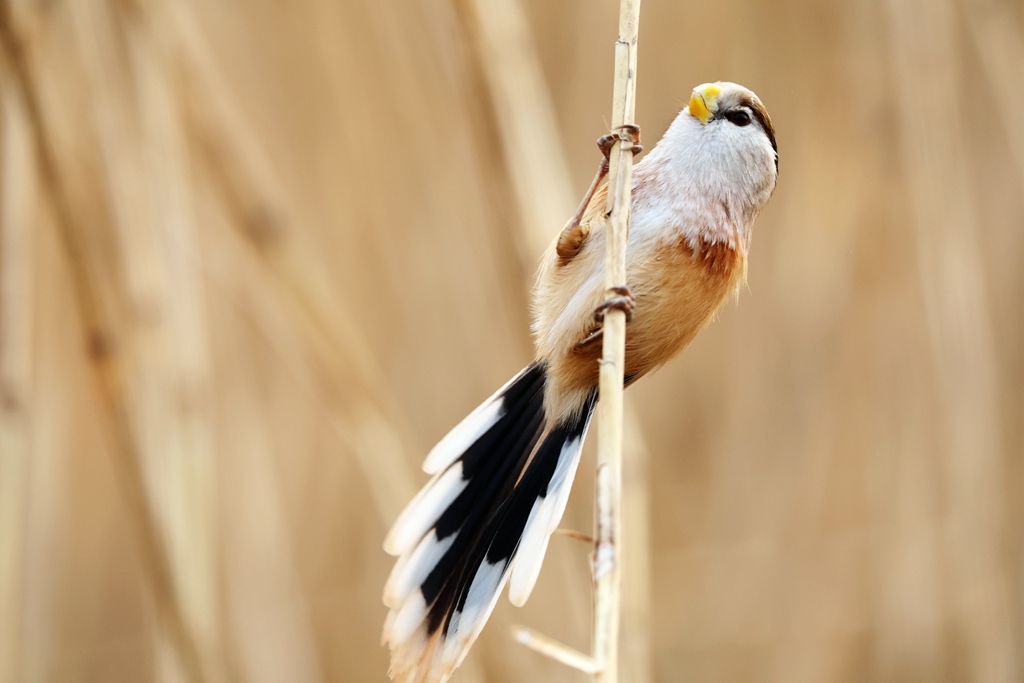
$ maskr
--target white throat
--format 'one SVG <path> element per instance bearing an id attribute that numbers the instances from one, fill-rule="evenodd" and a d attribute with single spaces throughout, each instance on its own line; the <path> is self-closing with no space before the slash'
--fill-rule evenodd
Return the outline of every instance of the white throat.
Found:
<path id="1" fill-rule="evenodd" d="M 634 228 L 642 230 L 648 216 L 663 227 L 667 222 L 677 226 L 678 234 L 694 248 L 700 243 L 726 244 L 747 254 L 752 223 L 771 195 L 775 182 L 774 153 L 769 142 L 759 130 L 722 125 L 712 136 L 699 121 L 684 111 L 679 114 L 658 144 L 636 167 L 634 175 Z M 762 145 L 749 139 L 755 133 L 764 139 Z"/>

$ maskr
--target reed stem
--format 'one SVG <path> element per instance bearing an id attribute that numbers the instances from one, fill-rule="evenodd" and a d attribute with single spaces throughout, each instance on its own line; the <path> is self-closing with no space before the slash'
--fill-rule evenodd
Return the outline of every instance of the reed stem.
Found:
<path id="1" fill-rule="evenodd" d="M 621 597 L 621 567 L 620 548 L 622 524 L 621 503 L 622 492 L 623 394 L 626 313 L 611 309 L 605 316 L 603 326 L 603 355 L 600 367 L 600 393 L 596 507 L 597 535 L 593 565 L 595 588 L 594 657 L 599 666 L 595 679 L 600 683 L 615 683 L 618 679 L 618 644 Z M 619 140 L 612 149 L 610 157 L 605 273 L 605 286 L 611 296 L 612 288 L 626 284 L 626 264 L 625 257 L 631 194 L 633 152 Z M 639 0 L 622 0 L 620 4 L 619 35 L 615 48 L 615 79 L 613 97 L 612 131 L 634 122 Z"/>

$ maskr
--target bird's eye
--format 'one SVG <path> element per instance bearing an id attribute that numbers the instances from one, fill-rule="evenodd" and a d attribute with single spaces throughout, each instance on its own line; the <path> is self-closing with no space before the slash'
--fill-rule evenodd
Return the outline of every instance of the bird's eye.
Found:
<path id="1" fill-rule="evenodd" d="M 741 109 L 730 111 L 724 114 L 725 118 L 735 125 L 742 127 L 749 125 L 751 121 L 750 115 L 745 111 Z"/>

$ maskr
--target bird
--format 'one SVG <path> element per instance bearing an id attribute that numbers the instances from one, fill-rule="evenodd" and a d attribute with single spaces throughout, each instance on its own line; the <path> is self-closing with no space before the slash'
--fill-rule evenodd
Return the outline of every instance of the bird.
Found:
<path id="1" fill-rule="evenodd" d="M 603 317 L 613 307 L 626 313 L 625 386 L 658 368 L 688 345 L 745 283 L 752 225 L 774 191 L 779 171 L 774 125 L 760 99 L 751 91 L 730 81 L 700 84 L 656 145 L 636 164 L 632 178 L 626 284 L 609 294 L 604 285 L 608 154 L 617 139 L 639 153 L 639 128 L 628 125 L 597 141 L 605 156 L 583 202 L 543 255 L 533 299 L 534 360 L 465 418 L 428 453 L 422 469 L 432 477 L 400 514 L 385 539 L 384 551 L 398 558 L 384 588 L 383 601 L 389 610 L 381 639 L 391 650 L 390 677 L 399 683 L 444 683 L 459 666 L 483 628 L 507 583 L 512 604 L 523 606 L 535 585 L 550 537 L 561 520 L 597 399 Z"/>

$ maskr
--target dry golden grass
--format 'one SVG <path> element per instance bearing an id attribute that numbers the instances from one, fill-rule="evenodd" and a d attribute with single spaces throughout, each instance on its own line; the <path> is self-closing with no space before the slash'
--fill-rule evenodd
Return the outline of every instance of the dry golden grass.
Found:
<path id="1" fill-rule="evenodd" d="M 519 1 L 53 2 L 1 2 L 0 61 L 0 683 L 51 681 L 385 681 L 380 592 L 391 562 L 379 547 L 387 526 L 423 478 L 417 466 L 435 439 L 530 359 L 529 290 L 539 251 L 567 218 L 599 159 L 593 140 L 607 130 L 617 3 Z M 1024 673 L 1024 310 L 1024 104 L 1024 12 L 1011 0 L 788 1 L 701 3 L 644 0 L 636 118 L 652 145 L 697 83 L 724 78 L 751 86 L 767 104 L 779 131 L 781 184 L 755 230 L 749 288 L 681 358 L 628 392 L 626 487 L 639 502 L 627 512 L 623 660 L 632 682 L 1019 681 Z M 456 681 L 568 681 L 586 678 L 511 642 L 508 625 L 521 622 L 587 651 L 591 601 L 585 545 L 556 536 L 533 599 L 519 612 L 503 602 Z M 564 526 L 592 529 L 592 453 L 587 455 Z"/>

